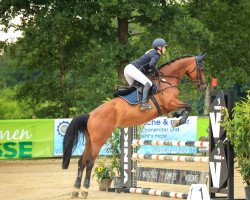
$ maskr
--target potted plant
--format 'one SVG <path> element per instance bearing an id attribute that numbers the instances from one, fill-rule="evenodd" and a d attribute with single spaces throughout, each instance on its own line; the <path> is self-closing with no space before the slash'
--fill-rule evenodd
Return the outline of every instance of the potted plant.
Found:
<path id="1" fill-rule="evenodd" d="M 99 162 L 97 167 L 95 169 L 93 177 L 94 175 L 95 177 L 96 175 L 99 186 L 99 190 L 101 191 L 105 191 L 110 187 L 114 173 L 112 167 L 108 165 L 106 165 L 102 162 Z"/>
<path id="2" fill-rule="evenodd" d="M 233 109 L 232 119 L 229 118 L 229 114 L 227 109 L 222 110 L 224 117 L 224 118 L 221 124 L 227 132 L 227 136 L 230 142 L 233 146 L 235 154 L 235 157 L 238 162 L 239 171 L 242 177 L 243 177 L 243 181 L 248 185 L 245 188 L 246 195 L 246 199 L 250 199 L 250 91 L 248 91 L 248 94 L 246 99 L 242 99 L 242 100 L 236 103 Z"/>

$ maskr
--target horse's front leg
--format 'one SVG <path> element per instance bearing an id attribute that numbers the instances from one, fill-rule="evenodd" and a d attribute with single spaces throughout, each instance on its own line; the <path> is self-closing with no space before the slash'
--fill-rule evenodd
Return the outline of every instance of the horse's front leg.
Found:
<path id="1" fill-rule="evenodd" d="M 179 121 L 179 125 L 185 124 L 187 120 L 187 119 L 189 116 L 191 112 L 192 108 L 188 103 L 187 106 L 181 116 L 182 116 L 180 120 Z"/>
<path id="2" fill-rule="evenodd" d="M 178 109 L 173 115 L 173 117 L 178 117 L 182 116 L 181 117 L 179 120 L 175 120 L 173 124 L 171 126 L 172 128 L 177 127 L 181 125 L 186 123 L 187 119 L 189 116 L 192 109 L 192 108 L 189 104 L 185 103 L 182 102 L 178 100 L 176 105 L 182 106 L 176 109 Z"/>

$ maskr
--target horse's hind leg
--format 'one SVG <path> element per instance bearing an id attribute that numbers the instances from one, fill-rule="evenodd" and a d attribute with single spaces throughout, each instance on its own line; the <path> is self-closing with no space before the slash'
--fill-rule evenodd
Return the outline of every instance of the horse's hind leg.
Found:
<path id="1" fill-rule="evenodd" d="M 90 185 L 90 183 L 91 173 L 96 159 L 98 155 L 101 148 L 101 146 L 97 146 L 93 144 L 92 145 L 92 150 L 91 155 L 87 161 L 86 166 L 86 175 L 84 180 L 83 187 L 82 196 L 84 199 L 87 198 L 88 194 L 88 189 Z"/>
<path id="2" fill-rule="evenodd" d="M 90 183 L 91 173 L 96 159 L 99 153 L 101 148 L 105 143 L 112 133 L 113 128 L 115 128 L 110 124 L 112 123 L 106 124 L 105 122 L 105 125 L 101 126 L 97 126 L 95 125 L 91 127 L 93 128 L 89 128 L 89 133 L 91 134 L 91 138 L 92 144 L 91 142 L 92 147 L 91 150 L 91 154 L 86 164 L 86 174 L 83 185 L 84 190 L 83 190 L 82 194 L 83 198 L 87 198 L 88 193 L 88 189 L 90 185 Z"/>
<path id="3" fill-rule="evenodd" d="M 74 187 L 75 188 L 71 195 L 72 198 L 77 198 L 79 195 L 79 190 L 81 186 L 82 175 L 86 165 L 87 161 L 87 159 L 89 159 L 91 152 L 91 144 L 89 136 L 88 137 L 86 133 L 85 138 L 85 149 L 83 154 L 81 158 L 79 159 L 78 164 L 78 170 L 77 177 L 75 182 Z"/>
<path id="4" fill-rule="evenodd" d="M 96 159 L 99 153 L 101 148 L 105 143 L 110 136 L 111 136 L 112 132 L 114 129 L 114 122 L 112 123 L 113 122 L 109 119 L 111 115 L 111 114 L 107 112 L 105 112 L 101 114 L 103 115 L 97 117 L 94 113 L 92 118 L 92 116 L 90 116 L 88 123 L 88 131 L 85 133 L 85 137 L 87 137 L 89 142 L 91 145 L 91 151 L 86 163 L 86 174 L 83 185 L 82 197 L 87 199 L 88 193 L 88 189 L 90 186 L 91 173 Z M 107 118 L 108 115 L 108 120 Z"/>
<path id="5" fill-rule="evenodd" d="M 82 176 L 83 171 L 86 166 L 86 171 L 87 171 L 89 167 L 88 168 L 91 159 L 92 147 L 91 139 L 90 138 L 89 133 L 90 132 L 86 131 L 85 136 L 85 149 L 84 153 L 82 157 L 82 160 L 81 165 L 83 166 L 83 170 L 81 172 L 80 170 L 81 174 L 78 170 L 78 175 L 75 184 L 75 186 L 79 187 L 80 188 Z M 90 185 L 90 179 L 86 180 L 86 177 L 85 177 L 83 185 L 83 188 L 81 193 L 83 198 L 87 198 L 88 194 L 88 189 Z M 78 179 L 78 176 L 79 176 L 80 179 Z"/>
<path id="6" fill-rule="evenodd" d="M 74 190 L 71 194 L 71 198 L 77 198 L 79 195 L 79 190 L 81 185 L 82 175 L 83 171 L 85 166 L 82 165 L 82 160 L 83 154 L 82 157 L 79 159 L 78 164 L 78 171 L 76 180 L 74 186 Z"/>

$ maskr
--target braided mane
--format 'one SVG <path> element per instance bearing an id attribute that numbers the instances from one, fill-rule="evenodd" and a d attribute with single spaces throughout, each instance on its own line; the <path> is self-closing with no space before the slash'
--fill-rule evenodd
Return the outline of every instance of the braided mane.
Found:
<path id="1" fill-rule="evenodd" d="M 171 63 L 175 63 L 174 62 L 184 58 L 194 57 L 192 56 L 180 56 L 182 57 L 178 57 L 169 61 L 164 64 L 161 65 L 159 69 L 167 65 L 170 65 Z"/>

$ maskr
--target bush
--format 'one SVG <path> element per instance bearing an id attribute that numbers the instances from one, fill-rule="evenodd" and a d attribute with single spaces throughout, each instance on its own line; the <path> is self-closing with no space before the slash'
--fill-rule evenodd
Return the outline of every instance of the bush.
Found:
<path id="1" fill-rule="evenodd" d="M 239 167 L 239 171 L 247 185 L 250 185 L 250 91 L 248 91 L 248 94 L 246 99 L 242 99 L 242 100 L 236 103 L 233 109 L 233 118 L 231 119 L 229 118 L 229 114 L 227 109 L 223 110 L 224 118 L 223 122 L 221 124 L 227 132 L 227 136 L 231 144 L 233 145 L 236 159 L 237 159 Z"/>

